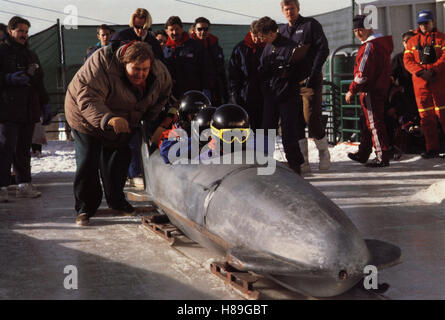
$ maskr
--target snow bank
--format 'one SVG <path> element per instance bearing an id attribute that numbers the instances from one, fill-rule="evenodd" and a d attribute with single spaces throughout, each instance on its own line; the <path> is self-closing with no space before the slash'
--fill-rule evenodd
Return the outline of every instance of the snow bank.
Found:
<path id="1" fill-rule="evenodd" d="M 444 202 L 445 198 L 445 180 L 441 181 L 439 181 L 434 183 L 429 187 L 426 189 L 422 190 L 414 195 L 413 198 L 422 202 L 438 204 Z"/>

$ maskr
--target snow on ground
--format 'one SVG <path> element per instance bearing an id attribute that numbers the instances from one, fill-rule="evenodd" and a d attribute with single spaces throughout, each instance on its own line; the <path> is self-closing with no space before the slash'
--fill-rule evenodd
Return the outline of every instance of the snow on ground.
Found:
<path id="1" fill-rule="evenodd" d="M 404 155 L 400 161 L 392 162 L 395 166 L 402 167 L 404 170 L 390 171 L 385 171 L 386 168 L 372 169 L 368 169 L 350 160 L 346 155 L 350 152 L 357 152 L 358 148 L 358 144 L 344 143 L 340 143 L 329 148 L 331 156 L 332 168 L 325 173 L 347 179 L 349 175 L 347 169 L 359 166 L 360 170 L 360 174 L 364 179 L 368 176 L 373 176 L 377 169 L 380 176 L 384 177 L 386 182 L 396 184 L 401 183 L 400 177 L 412 176 L 426 174 L 431 174 L 431 170 L 443 168 L 445 171 L 445 161 L 441 159 L 426 160 L 421 158 L 420 155 Z M 33 157 L 31 162 L 33 175 L 44 173 L 48 174 L 67 173 L 74 173 L 76 169 L 74 147 L 74 143 L 70 141 L 49 141 L 48 144 L 43 146 L 43 154 L 41 158 Z M 411 199 L 427 203 L 442 203 L 445 199 L 445 180 L 426 180 L 424 185 L 428 186 L 414 194 Z M 318 151 L 313 140 L 309 138 L 309 158 L 313 173 L 318 172 Z M 278 137 L 274 157 L 277 161 L 282 161 L 285 159 L 280 137 Z M 350 174 L 353 175 L 357 174 L 357 172 Z"/>
<path id="2" fill-rule="evenodd" d="M 42 150 L 42 158 L 32 157 L 31 160 L 32 174 L 46 173 L 67 172 L 75 172 L 76 168 L 74 146 L 74 142 L 70 141 L 48 141 L 48 145 L 43 145 Z"/>

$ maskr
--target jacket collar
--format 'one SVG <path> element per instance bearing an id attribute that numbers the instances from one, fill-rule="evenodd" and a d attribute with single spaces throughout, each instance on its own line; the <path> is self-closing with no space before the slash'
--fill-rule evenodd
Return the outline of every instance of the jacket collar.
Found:
<path id="1" fill-rule="evenodd" d="M 207 48 L 214 45 L 214 44 L 218 43 L 218 38 L 212 34 L 209 34 L 207 38 L 208 39 L 203 40 L 199 39 L 194 31 L 190 35 L 191 38 L 195 40 L 198 40 Z"/>
<path id="2" fill-rule="evenodd" d="M 174 49 L 180 46 L 184 43 L 191 39 L 190 38 L 187 32 L 184 32 L 182 37 L 180 41 L 175 41 L 169 37 L 168 38 L 166 45 L 166 46 L 171 47 Z"/>

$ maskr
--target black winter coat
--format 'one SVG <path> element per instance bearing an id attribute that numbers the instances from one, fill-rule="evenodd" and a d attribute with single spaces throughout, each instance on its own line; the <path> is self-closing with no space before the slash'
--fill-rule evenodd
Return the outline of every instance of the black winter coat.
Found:
<path id="1" fill-rule="evenodd" d="M 259 71 L 262 82 L 263 93 L 266 100 L 271 100 L 275 102 L 279 102 L 287 99 L 293 95 L 297 95 L 296 87 L 298 87 L 298 82 L 304 79 L 304 75 L 300 71 L 302 67 L 301 63 L 293 65 L 289 65 L 289 62 L 292 55 L 292 52 L 295 47 L 295 43 L 291 40 L 282 36 L 278 32 L 276 40 L 271 44 L 267 44 L 263 51 L 260 61 Z"/>
<path id="2" fill-rule="evenodd" d="M 208 89 L 211 81 L 211 66 L 209 57 L 203 44 L 197 40 L 189 39 L 178 46 L 174 48 L 167 43 L 167 45 L 164 49 L 164 54 L 165 62 L 173 80 L 173 90 L 172 94 L 178 99 L 186 92 L 190 90 L 199 90 Z"/>
<path id="3" fill-rule="evenodd" d="M 0 46 L 0 122 L 25 123 L 34 123 L 39 122 L 43 106 L 49 102 L 49 97 L 43 82 L 43 71 L 39 60 L 36 54 L 27 47 L 27 44 L 22 45 L 14 41 L 11 37 L 7 36 L 5 41 Z M 27 71 L 30 64 L 36 64 L 39 66 L 31 78 L 29 85 L 22 86 L 13 86 L 6 83 L 6 74 L 21 71 Z"/>
<path id="4" fill-rule="evenodd" d="M 259 78 L 258 68 L 260 64 L 260 58 L 263 51 L 262 47 L 255 48 L 252 41 L 249 39 L 251 34 L 247 34 L 246 39 L 237 44 L 233 50 L 229 64 L 229 91 L 232 98 L 233 102 L 241 106 L 249 108 L 252 103 L 256 105 L 259 101 L 263 102 L 263 96 L 261 90 L 261 82 Z"/>
<path id="5" fill-rule="evenodd" d="M 116 49 L 122 45 L 129 42 L 136 40 L 141 41 L 141 38 L 136 35 L 133 28 L 130 27 L 119 32 L 113 35 L 111 40 L 113 45 Z M 147 35 L 143 41 L 147 43 L 151 46 L 153 51 L 156 58 L 164 62 L 164 58 L 162 49 L 158 41 L 151 31 L 147 30 Z"/>
<path id="6" fill-rule="evenodd" d="M 287 24 L 280 28 L 280 32 L 282 36 L 290 39 L 296 43 L 296 45 L 311 44 L 309 50 L 299 71 L 303 75 L 303 79 L 313 76 L 317 76 L 322 72 L 322 68 L 329 54 L 329 47 L 327 39 L 319 22 L 313 18 L 307 18 L 300 15 L 296 22 L 292 27 Z"/>

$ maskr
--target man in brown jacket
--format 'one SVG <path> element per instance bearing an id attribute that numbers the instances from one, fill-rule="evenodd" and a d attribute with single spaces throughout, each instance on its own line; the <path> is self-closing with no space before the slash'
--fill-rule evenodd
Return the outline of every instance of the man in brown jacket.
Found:
<path id="1" fill-rule="evenodd" d="M 86 225 L 99 207 L 102 199 L 102 192 L 99 175 L 99 170 L 107 203 L 110 208 L 132 214 L 134 209 L 125 198 L 123 191 L 130 161 L 129 141 L 141 119 L 155 120 L 171 94 L 172 82 L 169 72 L 163 63 L 156 59 L 148 44 L 141 42 L 133 42 L 119 48 L 115 53 L 110 45 L 100 49 L 90 57 L 74 77 L 68 88 L 65 101 L 66 118 L 72 129 L 75 140 L 75 145 L 77 169 L 74 182 L 75 208 L 78 215 L 76 221 L 77 225 Z"/>

